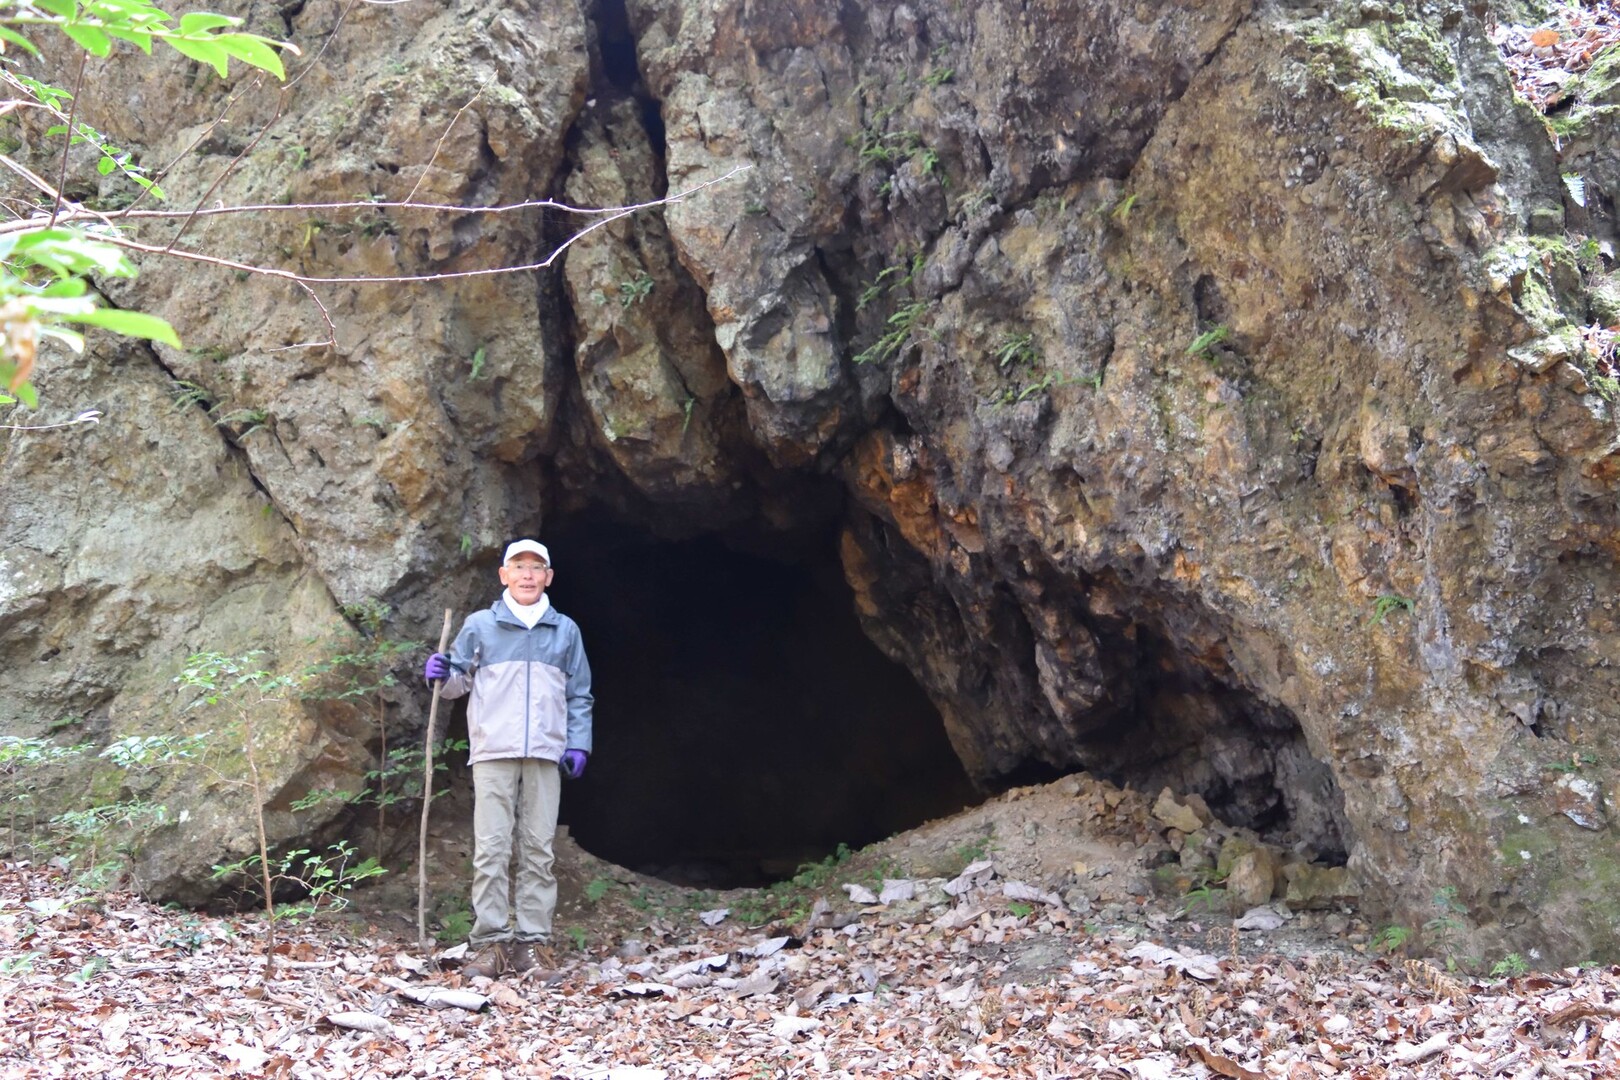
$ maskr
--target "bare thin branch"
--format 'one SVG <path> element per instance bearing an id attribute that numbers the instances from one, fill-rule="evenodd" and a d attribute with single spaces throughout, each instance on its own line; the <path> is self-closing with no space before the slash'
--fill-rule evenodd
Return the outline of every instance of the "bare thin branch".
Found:
<path id="1" fill-rule="evenodd" d="M 269 354 L 308 348 L 314 348 L 337 347 L 335 339 L 299 342 L 283 346 L 260 350 L 265 353 Z"/>
<path id="2" fill-rule="evenodd" d="M 443 214 L 500 214 L 529 209 L 547 209 L 584 216 L 612 214 L 623 208 L 580 208 L 550 200 L 530 200 L 518 203 L 483 206 L 377 200 L 348 200 L 339 202 L 248 204 L 209 207 L 198 210 L 160 210 L 114 211 L 110 214 L 116 218 L 147 219 L 169 219 L 194 216 L 205 217 L 244 213 L 308 212 L 350 210 L 415 210 Z"/>
<path id="3" fill-rule="evenodd" d="M 548 267 L 569 247 L 593 231 L 632 214 L 633 210 L 625 209 L 612 216 L 594 222 L 567 240 L 543 260 L 526 264 L 414 275 L 317 276 L 247 263 L 190 250 L 145 244 L 117 235 L 100 237 L 107 242 L 132 250 L 158 255 L 174 257 L 309 285 L 423 283 L 528 272 Z"/>
<path id="4" fill-rule="evenodd" d="M 58 190 L 26 167 L 15 161 L 6 155 L 0 155 L 0 164 L 14 172 L 50 198 L 58 198 Z M 32 228 L 38 227 L 37 221 L 30 220 L 19 224 L 25 227 Z M 70 205 L 69 210 L 70 217 L 77 213 L 78 208 Z"/>
<path id="5" fill-rule="evenodd" d="M 217 117 L 191 140 L 162 170 L 152 177 L 153 186 L 159 185 L 180 162 L 187 159 L 193 150 L 222 124 L 237 102 L 249 91 L 257 88 L 262 84 L 263 74 L 261 73 L 250 82 L 234 91 Z M 124 209 L 126 215 L 151 193 L 152 188 L 143 187 L 129 208 Z"/>
<path id="6" fill-rule="evenodd" d="M 445 142 L 459 120 L 481 96 L 489 84 L 495 78 L 492 74 L 474 93 L 452 118 L 437 142 L 430 158 L 424 165 L 422 171 L 403 202 L 410 203 L 414 198 L 418 189 L 424 181 L 442 149 Z"/>
<path id="7" fill-rule="evenodd" d="M 195 210 L 161 210 L 113 211 L 105 214 L 80 208 L 77 212 L 103 220 L 146 219 L 154 220 L 196 216 L 201 217 L 248 213 L 307 213 L 349 210 L 416 210 L 438 214 L 495 215 L 533 209 L 543 209 L 583 216 L 616 216 L 625 211 L 635 211 L 675 203 L 712 185 L 720 183 L 752 168 L 744 164 L 710 181 L 666 198 L 623 207 L 595 208 L 578 207 L 548 199 L 490 206 L 466 206 L 451 204 L 354 200 L 328 203 L 250 204 L 212 207 Z M 0 224 L 0 234 L 26 227 L 26 223 Z"/>
<path id="8" fill-rule="evenodd" d="M 304 282 L 296 282 L 299 288 L 305 293 L 318 309 L 328 331 L 328 337 L 327 341 L 303 343 L 284 347 L 284 349 L 329 346 L 335 349 L 337 345 L 335 326 L 327 308 L 313 288 Z M 283 351 L 282 348 L 270 351 Z"/>
<path id="9" fill-rule="evenodd" d="M 359 0 L 352 0 L 343 8 L 320 47 L 299 72 L 283 85 L 283 92 L 289 91 L 295 86 L 311 71 L 316 67 L 334 39 L 338 31 Z"/>
<path id="10" fill-rule="evenodd" d="M 5 155 L 0 155 L 0 165 L 11 170 L 37 188 L 47 197 L 62 202 L 60 193 L 46 181 L 24 166 Z M 110 228 L 116 227 L 106 214 L 88 208 L 77 202 L 68 201 L 66 213 L 57 215 L 61 222 L 70 222 L 86 218 L 98 220 Z M 0 233 L 22 231 L 39 228 L 38 219 L 30 218 L 0 225 Z"/>
<path id="11" fill-rule="evenodd" d="M 104 415 L 98 410 L 91 409 L 81 413 L 69 420 L 49 424 L 31 425 L 0 425 L 0 430 L 11 431 L 44 431 L 61 429 L 79 425 L 94 425 L 99 423 Z"/>
<path id="12" fill-rule="evenodd" d="M 70 110 L 67 123 L 67 136 L 62 157 L 59 180 L 56 189 L 56 195 L 50 222 L 51 227 L 55 226 L 62 202 L 62 193 L 65 189 L 65 185 L 75 128 L 75 119 L 81 93 L 88 54 L 81 50 Z"/>
<path id="13" fill-rule="evenodd" d="M 605 216 L 591 223 L 559 245 L 543 260 L 516 265 L 412 275 L 331 276 L 322 277 L 248 263 L 184 249 L 145 244 L 114 234 L 100 236 L 104 241 L 129 249 L 157 255 L 164 255 L 309 285 L 427 283 L 529 272 L 549 267 L 573 245 L 593 232 L 644 209 L 673 204 L 750 169 L 752 165 L 742 165 L 724 174 L 662 199 L 600 211 Z"/>
<path id="14" fill-rule="evenodd" d="M 191 214 L 185 220 L 168 245 L 171 250 L 176 246 L 206 202 L 236 168 L 252 151 L 279 120 L 285 107 L 288 96 L 284 89 L 279 95 L 274 113 L 255 138 L 236 155 L 199 199 Z"/>
<path id="15" fill-rule="evenodd" d="M 48 109 L 58 116 L 63 117 L 60 112 L 41 102 L 32 100 L 8 99 L 0 103 L 0 115 L 6 115 L 19 108 L 33 108 Z M 0 70 L 0 78 L 7 82 L 15 84 L 15 80 L 6 72 Z"/>

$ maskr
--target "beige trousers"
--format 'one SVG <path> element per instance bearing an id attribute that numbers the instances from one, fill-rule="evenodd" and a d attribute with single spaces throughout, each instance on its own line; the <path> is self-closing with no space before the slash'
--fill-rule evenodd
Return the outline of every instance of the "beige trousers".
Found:
<path id="1" fill-rule="evenodd" d="M 481 761 L 472 766 L 475 793 L 473 879 L 471 899 L 475 923 L 469 939 L 476 948 L 497 941 L 542 942 L 549 939 L 557 897 L 553 843 L 557 821 L 561 782 L 556 762 L 532 758 Z M 517 839 L 515 904 L 511 871 L 514 831 Z M 508 923 L 515 906 L 516 932 Z"/>

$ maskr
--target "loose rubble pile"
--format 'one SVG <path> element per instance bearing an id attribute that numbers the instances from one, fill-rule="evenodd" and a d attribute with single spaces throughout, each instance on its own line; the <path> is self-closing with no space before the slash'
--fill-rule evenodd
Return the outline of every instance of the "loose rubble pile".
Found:
<path id="1" fill-rule="evenodd" d="M 1197 794 L 1179 796 L 1165 788 L 1155 798 L 1081 773 L 1050 784 L 1013 789 L 981 806 L 903 834 L 870 849 L 879 858 L 889 858 L 924 876 L 981 851 L 991 852 L 1001 873 L 1058 895 L 1069 913 L 1100 925 L 1145 918 L 1162 930 L 1191 912 L 1250 920 L 1269 929 L 1290 922 L 1297 931 L 1323 931 L 1346 946 L 1367 942 L 1367 928 L 1353 914 L 1358 893 L 1345 868 L 1315 860 L 1283 836 L 1267 837 L 1221 823 Z"/>

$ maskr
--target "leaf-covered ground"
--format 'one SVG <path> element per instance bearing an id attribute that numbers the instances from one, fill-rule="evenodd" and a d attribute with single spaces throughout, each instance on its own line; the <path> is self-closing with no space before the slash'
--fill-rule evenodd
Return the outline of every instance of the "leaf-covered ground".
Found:
<path id="1" fill-rule="evenodd" d="M 802 876 L 793 888 L 713 894 L 653 887 L 567 847 L 565 858 L 601 884 L 566 905 L 559 922 L 586 937 L 586 948 L 560 947 L 543 970 L 500 982 L 462 979 L 455 962 L 417 949 L 408 917 L 319 920 L 284 929 L 276 970 L 266 979 L 261 915 L 218 917 L 158 908 L 128 894 L 85 895 L 58 869 L 12 863 L 0 866 L 1 1075 L 9 1077 L 373 1076 L 736 1077 L 1620 1077 L 1620 967 L 1564 970 L 1491 979 L 1447 975 L 1443 963 L 1376 955 L 1356 918 L 1342 910 L 1252 921 L 1256 930 L 1147 889 L 1147 861 L 1172 838 L 1141 795 L 1074 778 L 1053 785 L 1016 791 Z M 475 990 L 480 1011 L 418 1004 L 433 988 Z"/>
<path id="2" fill-rule="evenodd" d="M 1549 6 L 1547 20 L 1537 25 L 1498 24 L 1490 33 L 1521 94 L 1544 115 L 1567 103 L 1578 80 L 1607 51 L 1620 44 L 1620 11 L 1611 0 L 1589 0 L 1583 3 L 1558 3 Z"/>

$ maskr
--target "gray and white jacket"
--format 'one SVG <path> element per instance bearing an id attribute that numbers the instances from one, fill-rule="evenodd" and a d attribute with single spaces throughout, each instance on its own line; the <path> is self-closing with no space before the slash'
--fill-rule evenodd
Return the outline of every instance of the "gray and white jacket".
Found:
<path id="1" fill-rule="evenodd" d="M 592 708 L 591 675 L 578 626 L 551 607 L 532 629 L 524 626 L 499 598 L 490 608 L 468 617 L 450 650 L 451 673 L 443 682 L 442 697 L 452 699 L 471 692 L 469 705 L 470 763 L 496 759 L 533 757 L 557 762 L 566 749 L 592 750 Z"/>

